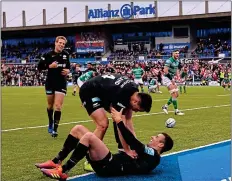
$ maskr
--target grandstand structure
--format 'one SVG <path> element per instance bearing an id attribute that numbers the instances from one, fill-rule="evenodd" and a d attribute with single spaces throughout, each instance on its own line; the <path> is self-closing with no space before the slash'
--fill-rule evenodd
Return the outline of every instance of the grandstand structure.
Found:
<path id="1" fill-rule="evenodd" d="M 183 15 L 182 2 L 179 0 L 179 16 L 163 17 L 158 16 L 157 1 L 154 1 L 155 12 L 153 17 L 145 18 L 137 18 L 133 16 L 128 19 L 118 18 L 104 18 L 107 20 L 95 21 L 91 21 L 88 17 L 89 10 L 87 5 L 85 9 L 85 22 L 73 23 L 67 23 L 67 8 L 64 8 L 64 24 L 52 24 L 46 25 L 46 10 L 43 10 L 43 25 L 31 26 L 26 26 L 26 18 L 25 11 L 23 11 L 22 27 L 6 27 L 6 13 L 3 12 L 2 40 L 3 44 L 2 49 L 2 62 L 9 63 L 32 63 L 38 61 L 39 57 L 53 46 L 55 37 L 61 34 L 67 37 L 68 41 L 67 48 L 70 52 L 71 61 L 81 63 L 98 60 L 103 62 L 113 60 L 154 60 L 170 56 L 170 52 L 174 49 L 180 49 L 183 58 L 191 58 L 195 57 L 199 58 L 212 57 L 231 57 L 230 47 L 231 21 L 230 12 L 208 13 L 208 1 L 205 1 L 205 14 L 187 15 Z M 108 3 L 108 11 L 112 8 Z M 133 1 L 130 6 L 134 6 Z"/>
<path id="2" fill-rule="evenodd" d="M 104 64 L 113 63 L 117 69 L 118 62 L 125 61 L 132 62 L 132 66 L 134 61 L 143 62 L 152 62 L 151 66 L 170 57 L 171 53 L 174 49 L 180 49 L 181 63 L 191 64 L 195 61 L 207 62 L 214 64 L 219 62 L 225 64 L 225 68 L 230 67 L 231 51 L 231 12 L 209 13 L 208 5 L 208 1 L 205 1 L 205 14 L 183 15 L 182 1 L 179 1 L 179 16 L 159 17 L 159 13 L 157 7 L 157 1 L 155 1 L 152 17 L 141 18 L 137 15 L 133 15 L 126 19 L 121 17 L 117 18 L 110 17 L 102 18 L 97 21 L 92 21 L 90 17 L 91 10 L 86 5 L 85 10 L 85 22 L 67 23 L 67 13 L 68 9 L 64 8 L 64 24 L 46 24 L 46 9 L 43 10 L 43 25 L 31 26 L 26 26 L 26 18 L 25 11 L 23 11 L 22 26 L 18 27 L 6 27 L 6 13 L 3 11 L 2 43 L 1 54 L 1 62 L 5 64 L 19 64 L 20 68 L 14 67 L 1 67 L 12 72 L 8 82 L 12 82 L 14 78 L 14 84 L 21 85 L 18 76 L 19 68 L 21 72 L 29 71 L 24 79 L 24 85 L 43 85 L 46 75 L 31 70 L 37 70 L 35 65 L 39 60 L 41 55 L 47 52 L 53 48 L 55 37 L 62 35 L 68 39 L 66 49 L 70 54 L 70 62 L 84 65 L 88 62 L 96 62 L 99 64 Z M 118 71 L 128 74 L 131 69 L 119 68 Z M 199 81 L 204 77 L 199 75 L 194 78 Z M 7 71 L 5 70 L 4 79 L 7 83 Z M 97 16 L 103 15 L 101 10 L 94 15 Z M 111 5 L 108 3 L 108 12 L 111 12 Z M 136 6 L 132 1 L 131 8 Z M 32 64 L 31 67 L 24 67 L 28 64 Z M 150 4 L 147 8 L 147 13 L 151 6 Z M 200 72 L 195 70 L 195 74 L 200 74 Z M 214 73 L 219 75 L 220 70 Z M 148 65 L 140 65 L 145 67 Z M 127 65 L 127 63 L 121 65 Z M 157 70 L 161 67 L 157 67 Z"/>
<path id="3" fill-rule="evenodd" d="M 47 24 L 46 8 L 42 12 L 43 24 L 39 25 L 27 26 L 26 22 L 26 12 L 22 11 L 22 26 L 16 27 L 8 27 L 6 22 L 7 12 L 3 12 L 2 42 L 1 53 L 1 76 L 3 115 L 2 120 L 2 179 L 6 180 L 15 181 L 47 180 L 33 165 L 51 158 L 61 147 L 61 143 L 66 137 L 73 125 L 83 123 L 87 128 L 92 129 L 94 125 L 84 109 L 80 108 L 81 102 L 79 98 L 72 96 L 72 76 L 68 77 L 68 86 L 64 113 L 60 127 L 59 137 L 55 140 L 48 139 L 47 128 L 47 120 L 44 87 L 46 79 L 46 71 L 38 71 L 37 64 L 42 54 L 47 52 L 53 48 L 56 36 L 65 36 L 68 41 L 66 49 L 70 53 L 71 73 L 75 70 L 77 64 L 81 64 L 81 70 L 85 70 L 87 62 L 91 62 L 100 75 L 113 66 L 116 72 L 133 79 L 132 69 L 136 61 L 144 71 L 144 89 L 147 93 L 147 86 L 152 77 L 156 78 L 159 83 L 162 94 L 151 93 L 154 102 L 150 113 L 133 115 L 137 137 L 143 141 L 147 140 L 155 130 L 170 133 L 175 140 L 174 154 L 162 158 L 161 165 L 152 174 L 137 177 L 133 176 L 121 177 L 117 180 L 126 180 L 130 179 L 134 181 L 149 180 L 165 181 L 186 179 L 205 180 L 213 179 L 219 181 L 231 180 L 229 169 L 229 149 L 230 141 L 223 142 L 203 148 L 202 146 L 228 139 L 231 137 L 229 124 L 231 103 L 229 99 L 231 87 L 221 88 L 225 76 L 232 80 L 231 69 L 231 12 L 209 13 L 208 1 L 205 0 L 205 12 L 201 14 L 183 15 L 182 1 L 177 1 L 179 5 L 179 15 L 173 16 L 159 17 L 160 13 L 157 8 L 157 1 L 153 2 L 155 9 L 147 18 L 136 15 L 114 18 L 110 17 L 91 19 L 89 13 L 90 8 L 85 5 L 85 22 L 68 23 L 67 13 L 69 9 L 64 7 L 63 24 Z M 180 94 L 180 107 L 186 116 L 175 117 L 177 123 L 175 129 L 164 128 L 164 123 L 174 112 L 170 105 L 170 115 L 163 114 L 161 108 L 168 100 L 170 94 L 166 87 L 162 86 L 161 77 L 165 60 L 170 57 L 173 49 L 180 49 L 180 59 L 183 69 L 187 69 L 186 93 Z M 70 173 L 70 181 L 95 180 L 95 175 L 72 177 L 76 175 L 85 174 L 83 167 L 83 161 Z M 109 126 L 109 130 L 104 141 L 112 152 L 117 152 L 118 148 L 115 141 L 113 126 Z M 201 147 L 183 152 L 175 152 L 196 147 Z M 113 9 L 110 4 L 107 5 L 109 12 Z M 137 6 L 135 2 L 130 2 L 131 7 Z M 102 15 L 100 10 L 97 15 Z"/>

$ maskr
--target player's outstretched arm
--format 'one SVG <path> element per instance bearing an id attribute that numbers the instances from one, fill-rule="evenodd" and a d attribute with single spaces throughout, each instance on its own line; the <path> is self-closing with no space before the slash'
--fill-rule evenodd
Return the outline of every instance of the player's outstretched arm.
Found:
<path id="1" fill-rule="evenodd" d="M 117 126 L 120 131 L 122 135 L 122 136 L 126 142 L 130 147 L 131 149 L 136 151 L 138 154 L 144 152 L 145 145 L 135 138 L 135 137 L 126 127 L 123 122 L 121 118 L 122 116 L 122 112 L 123 108 L 120 112 L 116 111 L 112 106 L 111 111 L 112 118 L 117 124 Z"/>

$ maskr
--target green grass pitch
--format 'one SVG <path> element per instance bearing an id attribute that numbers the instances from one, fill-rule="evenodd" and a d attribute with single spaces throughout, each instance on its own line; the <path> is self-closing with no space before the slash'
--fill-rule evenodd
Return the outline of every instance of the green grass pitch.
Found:
<path id="1" fill-rule="evenodd" d="M 59 128 L 59 135 L 57 139 L 52 138 L 47 132 L 47 124 L 46 101 L 45 92 L 43 87 L 2 87 L 2 180 L 7 181 L 30 181 L 35 180 L 46 181 L 50 180 L 41 174 L 34 164 L 38 162 L 43 162 L 54 157 L 62 147 L 63 143 L 72 127 L 77 124 L 82 124 L 91 130 L 93 130 L 95 126 L 92 121 L 77 123 L 78 121 L 90 120 L 84 108 L 81 107 L 80 101 L 78 96 L 74 97 L 71 94 L 73 88 L 69 87 L 68 94 L 65 98 L 62 113 L 62 117 L 60 123 L 62 123 Z M 176 116 L 171 111 L 168 116 L 162 113 L 161 106 L 166 103 L 170 95 L 166 89 L 162 86 L 161 90 L 164 94 L 152 94 L 153 100 L 153 106 L 150 113 L 155 113 L 153 114 L 136 113 L 135 115 L 143 114 L 133 118 L 135 129 L 137 136 L 142 142 L 147 143 L 152 135 L 162 132 L 166 132 L 172 136 L 175 142 L 172 152 L 204 145 L 228 139 L 230 138 L 230 91 L 225 91 L 220 87 L 187 87 L 187 94 L 181 94 L 178 100 L 179 109 L 186 113 L 184 116 Z M 113 133 L 112 124 L 110 119 L 110 124 L 105 137 L 104 141 L 113 153 L 117 151 Z M 72 176 L 85 173 L 83 170 L 83 160 L 68 174 Z M 164 123 L 170 117 L 175 118 L 177 122 L 175 128 L 165 128 Z M 169 111 L 173 110 L 173 106 L 170 106 Z M 17 130 L 14 128 L 23 128 Z"/>

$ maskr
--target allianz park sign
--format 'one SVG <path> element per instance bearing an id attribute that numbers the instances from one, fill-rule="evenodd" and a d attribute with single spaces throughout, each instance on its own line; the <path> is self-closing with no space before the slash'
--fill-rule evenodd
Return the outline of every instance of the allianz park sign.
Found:
<path id="1" fill-rule="evenodd" d="M 120 17 L 124 19 L 128 19 L 135 15 L 144 15 L 155 14 L 155 8 L 151 3 L 149 6 L 145 7 L 137 6 L 133 6 L 133 7 L 129 4 L 124 4 L 120 9 L 110 10 L 97 9 L 90 9 L 88 13 L 88 19 L 105 18 L 120 18 Z"/>

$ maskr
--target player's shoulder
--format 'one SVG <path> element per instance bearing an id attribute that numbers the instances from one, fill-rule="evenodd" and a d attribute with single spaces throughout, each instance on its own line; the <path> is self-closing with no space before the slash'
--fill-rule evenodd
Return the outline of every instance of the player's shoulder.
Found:
<path id="1" fill-rule="evenodd" d="M 171 59 L 170 58 L 165 60 L 165 65 L 168 65 L 172 63 Z"/>
<path id="2" fill-rule="evenodd" d="M 51 56 L 51 51 L 46 51 L 48 52 L 43 52 L 41 56 L 41 58 L 45 58 L 49 56 L 50 54 Z"/>
<path id="3" fill-rule="evenodd" d="M 63 49 L 62 54 L 65 55 L 69 56 L 69 54 L 65 49 L 64 51 Z"/>

